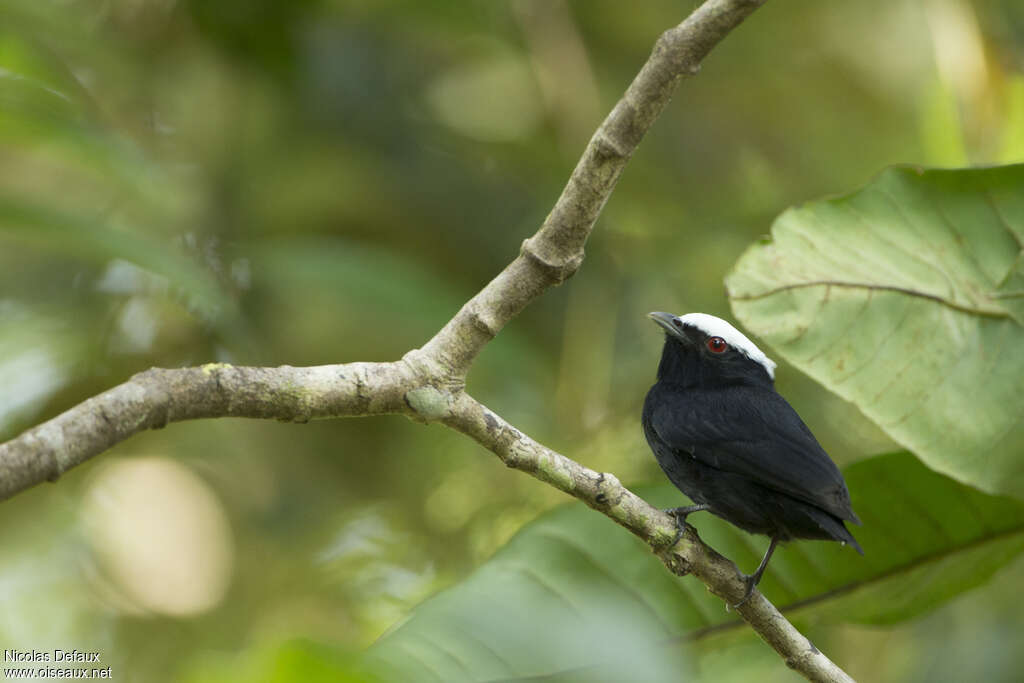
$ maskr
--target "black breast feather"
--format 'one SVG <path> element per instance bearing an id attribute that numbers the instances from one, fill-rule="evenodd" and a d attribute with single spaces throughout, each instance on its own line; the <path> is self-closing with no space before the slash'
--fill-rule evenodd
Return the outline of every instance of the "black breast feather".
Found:
<path id="1" fill-rule="evenodd" d="M 680 457 L 693 457 L 710 467 L 744 476 L 766 487 L 819 507 L 841 519 L 860 524 L 851 507 L 848 492 L 838 469 L 791 406 L 773 389 L 747 386 L 734 386 L 715 391 L 689 392 L 677 385 L 659 383 L 648 402 L 653 408 L 649 421 L 656 435 Z"/>

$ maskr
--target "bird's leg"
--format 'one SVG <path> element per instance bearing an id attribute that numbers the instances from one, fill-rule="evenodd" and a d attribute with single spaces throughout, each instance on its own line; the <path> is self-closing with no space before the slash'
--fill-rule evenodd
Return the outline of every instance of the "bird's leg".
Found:
<path id="1" fill-rule="evenodd" d="M 754 589 L 758 584 L 779 541 L 778 537 L 772 537 L 770 544 L 758 568 L 753 574 L 743 576 L 747 587 L 744 596 L 740 601 L 732 606 L 733 609 L 738 608 L 748 601 Z"/>
<path id="2" fill-rule="evenodd" d="M 696 504 L 694 505 L 666 509 L 665 512 L 674 517 L 677 523 L 677 532 L 673 540 L 668 547 L 670 548 L 675 546 L 683 535 L 687 516 L 694 512 L 709 510 L 709 505 L 705 504 Z"/>

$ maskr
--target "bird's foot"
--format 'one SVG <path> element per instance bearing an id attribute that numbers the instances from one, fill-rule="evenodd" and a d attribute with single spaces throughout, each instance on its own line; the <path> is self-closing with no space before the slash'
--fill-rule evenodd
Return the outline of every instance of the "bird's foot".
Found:
<path id="1" fill-rule="evenodd" d="M 677 532 L 673 540 L 668 546 L 670 548 L 674 547 L 681 538 L 684 532 L 686 523 L 686 519 L 689 514 L 695 512 L 708 510 L 709 506 L 705 504 L 697 504 L 693 505 L 666 509 L 665 512 L 674 517 L 677 523 Z"/>
<path id="2" fill-rule="evenodd" d="M 742 599 L 737 603 L 730 607 L 736 609 L 747 603 L 751 596 L 755 588 L 759 583 L 765 571 L 769 561 L 773 553 L 780 541 L 778 536 L 774 536 L 758 568 L 753 574 L 749 575 L 741 574 L 746 585 L 746 590 Z"/>
<path id="3" fill-rule="evenodd" d="M 739 608 L 748 602 L 760 578 L 759 574 L 747 575 L 743 574 L 743 579 L 746 586 L 746 590 L 742 599 L 736 603 L 728 606 L 732 609 L 737 609 Z"/>

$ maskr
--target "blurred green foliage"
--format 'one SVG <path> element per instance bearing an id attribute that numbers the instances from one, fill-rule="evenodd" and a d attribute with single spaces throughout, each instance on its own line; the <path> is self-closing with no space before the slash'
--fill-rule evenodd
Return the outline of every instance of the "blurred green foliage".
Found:
<path id="1" fill-rule="evenodd" d="M 696 580 L 681 581 L 669 572 L 646 544 L 622 529 L 608 529 L 607 521 L 579 502 L 562 506 L 525 526 L 505 547 L 462 582 L 414 610 L 410 619 L 380 639 L 370 650 L 370 659 L 400 671 L 393 680 L 483 681 L 564 675 L 586 669 L 591 681 L 671 681 L 694 664 L 679 661 L 680 644 L 691 639 L 710 649 L 727 634 L 756 638 L 745 622 Z M 853 531 L 866 552 L 863 558 L 834 543 L 793 543 L 780 549 L 759 589 L 801 627 L 819 630 L 837 623 L 892 624 L 912 618 L 983 582 L 1024 550 L 1024 501 L 981 493 L 930 470 L 907 452 L 869 458 L 848 467 L 844 473 L 853 494 L 853 505 L 865 524 Z M 754 570 L 767 544 L 719 519 L 708 516 L 694 522 L 704 540 L 748 572 Z M 679 503 L 679 491 L 668 482 L 636 490 L 645 499 L 664 508 Z M 536 638 L 536 623 L 546 626 L 544 638 Z"/>
<path id="2" fill-rule="evenodd" d="M 7 0 L 0 8 L 0 432 L 7 438 L 152 365 L 169 367 L 213 361 L 273 365 L 393 359 L 424 341 L 510 259 L 547 213 L 589 135 L 641 65 L 657 35 L 691 9 L 676 2 L 412 1 Z M 371 642 L 425 597 L 467 575 L 528 521 L 565 497 L 514 472 L 457 434 L 393 417 L 290 425 L 230 420 L 183 424 L 136 437 L 64 478 L 4 503 L 0 517 L 0 642 L 4 647 L 100 649 L 118 681 L 224 680 L 232 666 L 240 680 L 303 680 Z M 534 304 L 485 350 L 468 380 L 474 394 L 542 442 L 630 482 L 662 480 L 638 430 L 639 405 L 654 373 L 660 337 L 644 316 L 650 310 L 728 312 L 721 277 L 785 206 L 861 185 L 885 165 L 1012 162 L 1024 159 L 1024 16 L 1018 0 L 866 0 L 850 3 L 797 0 L 767 4 L 713 53 L 698 77 L 688 80 L 632 160 L 598 224 L 581 273 Z M 814 642 L 867 680 L 1012 679 L 1021 664 L 1019 650 L 1001 646 L 1024 626 L 1002 598 L 1024 579 L 1019 562 L 986 587 L 899 628 L 821 627 Z M 167 575 L 153 551 L 207 533 L 200 517 L 174 528 L 155 524 L 129 500 L 110 503 L 140 525 L 117 555 L 97 537 L 84 505 L 128 474 L 109 464 L 144 457 L 178 462 L 195 478 L 183 489 L 150 480 L 153 500 L 189 506 L 184 490 L 211 492 L 230 531 L 231 568 L 223 594 L 205 610 L 184 616 L 165 611 L 177 582 L 212 571 L 193 556 Z M 891 445 L 859 412 L 785 366 L 778 384 L 836 459 L 848 463 Z M 700 667 L 709 678 L 790 675 L 770 650 L 739 645 L 745 657 L 703 655 Z"/>

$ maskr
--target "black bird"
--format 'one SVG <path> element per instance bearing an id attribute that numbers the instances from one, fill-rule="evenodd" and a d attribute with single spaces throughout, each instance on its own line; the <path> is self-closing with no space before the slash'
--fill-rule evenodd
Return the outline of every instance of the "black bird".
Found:
<path id="1" fill-rule="evenodd" d="M 774 364 L 748 338 L 724 320 L 700 312 L 678 316 L 656 311 L 648 315 L 667 332 L 655 383 L 646 396 L 642 416 L 643 430 L 654 455 L 671 482 L 692 500 L 694 505 L 667 510 L 677 518 L 681 535 L 687 514 L 704 509 L 749 533 L 770 535 L 770 544 L 756 572 L 746 577 L 747 589 L 741 605 L 750 597 L 778 544 L 792 539 L 821 539 L 838 541 L 864 553 L 843 522 L 861 523 L 851 508 L 849 493 L 841 473 L 788 402 L 774 389 Z"/>

